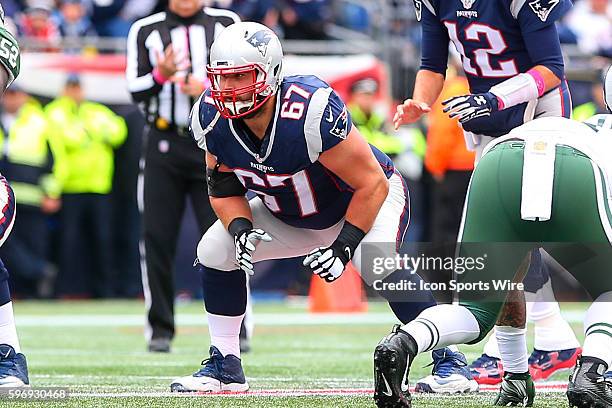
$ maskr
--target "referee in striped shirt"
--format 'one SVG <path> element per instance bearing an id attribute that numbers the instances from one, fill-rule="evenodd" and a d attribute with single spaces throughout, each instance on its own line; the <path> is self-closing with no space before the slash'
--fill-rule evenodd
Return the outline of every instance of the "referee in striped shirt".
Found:
<path id="1" fill-rule="evenodd" d="M 206 69 L 209 47 L 222 28 L 240 20 L 232 11 L 203 7 L 203 0 L 169 0 L 167 10 L 136 21 L 131 27 L 127 41 L 127 64 L 126 73 L 129 90 L 134 101 L 141 105 L 145 113 L 147 125 L 138 187 L 139 205 L 143 218 L 143 241 L 140 245 L 142 276 L 148 323 L 145 330 L 149 351 L 168 352 L 175 331 L 174 320 L 174 296 L 173 263 L 179 230 L 187 198 L 191 200 L 202 235 L 216 219 L 207 197 L 203 155 L 188 132 L 188 119 L 191 107 L 206 87 Z"/>

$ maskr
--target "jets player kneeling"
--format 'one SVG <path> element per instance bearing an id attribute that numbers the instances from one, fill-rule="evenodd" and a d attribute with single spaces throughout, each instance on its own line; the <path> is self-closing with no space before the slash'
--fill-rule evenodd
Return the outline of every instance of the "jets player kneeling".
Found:
<path id="1" fill-rule="evenodd" d="M 531 251 L 530 263 L 541 264 L 540 245 L 575 277 L 594 301 L 584 315 L 584 346 L 569 381 L 567 396 L 570 407 L 612 407 L 612 383 L 608 371 L 612 366 L 612 319 L 609 306 L 612 299 L 612 280 L 609 269 L 612 258 L 612 184 L 612 115 L 596 115 L 584 123 L 562 118 L 540 118 L 523 125 L 489 144 L 473 174 L 468 191 L 459 239 L 459 253 L 471 243 L 503 242 L 512 243 L 524 242 Z M 529 373 L 525 335 L 525 303 L 519 292 L 509 292 L 507 301 L 504 305 L 505 292 L 493 302 L 459 294 L 458 304 L 435 306 L 424 311 L 413 321 L 401 327 L 395 326 L 391 334 L 381 340 L 374 353 L 375 377 L 375 401 L 379 407 L 411 407 L 407 379 L 415 355 L 429 349 L 455 343 L 473 344 L 483 339 L 494 326 L 505 373 L 501 388 L 493 405 L 508 406 L 532 406 L 535 394 L 534 385 Z M 505 245 L 501 255 L 486 271 L 491 274 L 509 264 L 513 267 L 521 260 L 510 252 L 517 246 Z M 604 95 L 608 111 L 612 105 L 612 72 L 610 67 L 605 78 Z M 522 275 L 527 269 L 525 261 L 518 269 Z"/>
<path id="2" fill-rule="evenodd" d="M 8 272 L 0 259 L 0 387 L 21 387 L 29 384 L 26 358 L 21 352 L 16 330 L 8 281 Z M 0 92 L 3 92 L 19 73 L 20 63 L 20 50 L 15 39 L 4 26 L 4 12 L 0 4 L 0 36 L 3 46 L 3 53 L 0 53 Z M 0 173 L 0 247 L 5 241 L 11 232 L 15 218 L 15 200 L 13 192 L 5 178 Z"/>
<path id="3" fill-rule="evenodd" d="M 205 153 L 211 203 L 219 219 L 204 235 L 197 248 L 211 340 L 210 357 L 195 374 L 177 379 L 170 384 L 173 391 L 246 391 L 248 387 L 241 364 L 238 336 L 246 302 L 246 274 L 253 274 L 253 264 L 262 260 L 305 256 L 303 264 L 328 283 L 340 277 L 350 260 L 361 271 L 360 253 L 362 243 L 390 243 L 388 256 L 394 256 L 408 226 L 409 214 L 408 194 L 404 183 L 388 157 L 367 143 L 351 124 L 350 115 L 341 99 L 326 83 L 311 75 L 282 77 L 282 50 L 279 40 L 271 30 L 257 22 L 235 23 L 222 31 L 211 47 L 210 64 L 207 68 L 211 86 L 200 98 L 192 110 L 191 126 L 194 138 Z M 436 304 L 429 292 L 419 301 L 389 302 L 401 322 L 411 321 L 422 309 Z M 385 279 L 390 282 L 398 279 L 415 281 L 421 278 L 407 272 L 397 271 Z M 258 196 L 249 201 L 244 197 L 248 189 Z"/>

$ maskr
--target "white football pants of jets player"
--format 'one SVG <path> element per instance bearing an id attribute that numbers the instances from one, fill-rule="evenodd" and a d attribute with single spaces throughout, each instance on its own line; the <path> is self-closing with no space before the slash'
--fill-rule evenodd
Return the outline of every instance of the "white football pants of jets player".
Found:
<path id="1" fill-rule="evenodd" d="M 525 293 L 527 304 L 527 320 L 535 323 L 535 341 L 534 348 L 538 350 L 547 351 L 563 350 L 579 347 L 579 343 L 573 331 L 561 316 L 559 306 L 555 299 L 550 280 L 536 293 Z M 524 123 L 540 117 L 563 117 L 564 110 L 571 107 L 564 106 L 563 97 L 558 88 L 549 92 L 538 99 L 528 102 L 524 118 Z M 495 138 L 483 135 L 479 135 L 464 131 L 467 149 L 475 151 L 476 155 L 476 166 L 486 146 Z M 485 346 L 484 353 L 491 357 L 500 358 L 497 342 L 495 336 L 491 336 Z M 543 258 L 550 258 L 543 250 Z"/>

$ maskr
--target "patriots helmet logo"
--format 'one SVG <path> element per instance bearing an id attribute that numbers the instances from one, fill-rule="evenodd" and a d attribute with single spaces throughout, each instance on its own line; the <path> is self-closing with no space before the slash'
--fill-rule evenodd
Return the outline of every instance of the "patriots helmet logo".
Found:
<path id="1" fill-rule="evenodd" d="M 559 4 L 560 0 L 534 0 L 529 2 L 529 5 L 533 12 L 539 17 L 542 22 L 546 22 L 547 19 L 553 8 L 558 4 Z"/>
<path id="2" fill-rule="evenodd" d="M 422 12 L 422 1 L 420 0 L 414 0 L 414 5 L 416 16 L 417 21 L 419 21 L 421 20 Z"/>
<path id="3" fill-rule="evenodd" d="M 265 57 L 267 50 L 268 45 L 272 38 L 271 33 L 265 30 L 260 30 L 251 35 L 246 41 L 252 46 L 258 50 L 263 57 Z"/>
<path id="4" fill-rule="evenodd" d="M 475 2 L 477 0 L 461 0 L 462 3 L 465 9 L 470 9 Z"/>
<path id="5" fill-rule="evenodd" d="M 333 127 L 330 131 L 330 135 L 331 134 L 342 139 L 346 139 L 347 135 L 348 123 L 348 118 L 347 109 L 345 106 L 342 111 L 338 116 L 335 122 Z"/>

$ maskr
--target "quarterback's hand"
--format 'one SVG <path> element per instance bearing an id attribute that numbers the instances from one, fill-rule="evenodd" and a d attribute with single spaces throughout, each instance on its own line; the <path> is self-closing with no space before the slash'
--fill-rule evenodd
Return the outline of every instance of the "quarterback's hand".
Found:
<path id="1" fill-rule="evenodd" d="M 396 130 L 403 124 L 407 124 L 416 122 L 422 115 L 432 110 L 426 103 L 413 100 L 414 99 L 407 99 L 402 104 L 397 106 L 395 115 L 393 119 L 394 129 Z"/>
<path id="2" fill-rule="evenodd" d="M 330 247 L 320 247 L 310 252 L 303 261 L 303 265 L 309 267 L 312 272 L 328 282 L 332 282 L 341 276 L 345 268 L 351 257 L 351 251 L 348 246 L 343 249 L 332 246 Z"/>
<path id="3" fill-rule="evenodd" d="M 236 260 L 240 269 L 247 273 L 249 275 L 253 275 L 254 273 L 252 261 L 252 255 L 260 241 L 269 242 L 273 240 L 270 235 L 261 229 L 249 229 L 243 231 L 234 238 L 236 253 L 235 251 Z"/>
<path id="4" fill-rule="evenodd" d="M 457 117 L 460 123 L 465 123 L 475 118 L 486 116 L 488 116 L 492 113 L 498 111 L 498 101 L 496 96 L 490 92 L 485 93 L 464 95 L 450 98 L 442 102 L 442 104 L 444 106 L 443 113 L 449 113 L 449 118 L 453 118 Z"/>

